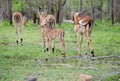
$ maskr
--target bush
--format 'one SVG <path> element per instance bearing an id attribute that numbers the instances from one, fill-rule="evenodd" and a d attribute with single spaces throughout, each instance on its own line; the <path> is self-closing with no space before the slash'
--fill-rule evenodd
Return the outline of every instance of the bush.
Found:
<path id="1" fill-rule="evenodd" d="M 117 75 L 109 76 L 103 80 L 101 81 L 119 81 L 120 79 L 120 74 L 115 74 Z"/>
<path id="2" fill-rule="evenodd" d="M 10 24 L 8 21 L 2 21 L 1 25 L 2 23 L 2 27 L 3 26 L 7 27 L 11 25 Z"/>

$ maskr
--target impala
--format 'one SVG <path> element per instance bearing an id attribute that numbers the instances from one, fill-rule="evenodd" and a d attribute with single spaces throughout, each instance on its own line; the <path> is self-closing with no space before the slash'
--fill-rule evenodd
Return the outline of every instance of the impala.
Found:
<path id="1" fill-rule="evenodd" d="M 55 28 L 56 20 L 54 16 L 49 14 L 47 14 L 44 12 L 39 12 L 40 20 L 41 24 L 40 22 L 40 26 L 44 26 L 44 25 L 49 23 L 49 27 L 50 29 L 54 29 Z M 45 39 L 44 32 L 42 32 L 42 46 L 45 47 Z M 49 20 L 50 20 L 50 21 L 49 22 Z"/>
<path id="2" fill-rule="evenodd" d="M 88 52 L 88 50 L 91 50 L 91 53 L 94 58 L 94 52 L 92 47 L 91 38 L 90 38 L 93 26 L 94 21 L 91 17 L 87 16 L 81 16 L 81 13 L 75 13 L 74 16 L 74 31 L 76 32 L 78 44 L 78 55 L 80 55 L 81 46 L 83 37 L 85 37 L 87 41 L 87 46 L 86 55 Z"/>
<path id="3" fill-rule="evenodd" d="M 13 15 L 13 19 L 12 17 L 15 28 L 17 37 L 16 38 L 16 42 L 18 46 L 20 40 L 20 44 L 23 45 L 23 36 L 22 38 L 23 32 L 23 26 L 25 25 L 26 21 L 26 17 L 22 17 L 24 16 L 19 12 L 14 12 Z"/>
<path id="4" fill-rule="evenodd" d="M 50 49 L 51 45 L 53 45 L 52 50 L 53 53 L 55 49 L 55 39 L 56 39 L 61 43 L 62 49 L 62 56 L 65 57 L 65 49 L 64 38 L 64 34 L 65 34 L 63 30 L 59 29 L 52 29 L 52 31 L 49 27 L 49 24 L 45 24 L 45 25 L 40 27 L 40 28 L 44 33 L 45 39 L 46 37 L 46 43 L 47 41 L 46 46 L 47 46 L 46 51 L 48 52 Z"/>

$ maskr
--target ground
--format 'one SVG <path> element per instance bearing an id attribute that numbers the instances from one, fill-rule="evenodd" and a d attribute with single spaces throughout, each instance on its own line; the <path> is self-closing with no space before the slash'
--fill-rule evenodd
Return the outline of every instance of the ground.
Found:
<path id="1" fill-rule="evenodd" d="M 56 40 L 56 51 L 53 55 L 50 51 L 50 53 L 45 53 L 41 45 L 41 32 L 38 28 L 38 26 L 31 23 L 31 22 L 27 23 L 27 25 L 24 29 L 24 33 L 23 40 L 24 43 L 23 46 L 17 45 L 19 46 L 16 45 L 15 40 L 15 31 L 13 26 L 10 26 L 4 22 L 0 26 L 0 80 L 3 81 L 24 81 L 26 80 L 28 76 L 33 75 L 37 77 L 37 81 L 75 81 L 79 78 L 80 74 L 85 74 L 93 76 L 94 80 L 95 81 L 116 81 L 120 80 L 120 58 L 117 58 L 113 57 L 109 58 L 95 59 L 93 62 L 91 59 L 85 58 L 72 58 L 73 56 L 77 56 L 77 42 L 75 33 L 73 30 L 73 24 L 65 23 L 64 22 L 61 26 L 57 25 L 57 28 L 62 28 L 65 32 L 65 41 L 66 53 L 67 57 L 65 60 L 61 60 L 61 54 L 62 50 L 60 44 Z M 95 54 L 96 57 L 113 56 L 120 56 L 120 29 L 119 25 L 111 25 L 108 23 L 103 23 L 99 21 L 96 21 L 93 29 L 91 39 L 92 37 L 92 43 L 94 48 Z M 83 57 L 85 56 L 86 42 L 84 38 L 82 45 L 82 53 Z M 48 61 L 45 61 L 47 57 Z M 88 56 L 91 57 L 91 55 Z"/>

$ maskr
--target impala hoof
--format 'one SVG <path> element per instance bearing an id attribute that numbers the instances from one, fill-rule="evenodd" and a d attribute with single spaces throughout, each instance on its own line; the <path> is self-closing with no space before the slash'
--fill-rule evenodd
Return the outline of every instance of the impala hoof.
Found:
<path id="1" fill-rule="evenodd" d="M 64 53 L 62 53 L 62 57 L 65 58 L 66 56 L 66 54 Z"/>
<path id="2" fill-rule="evenodd" d="M 16 40 L 16 44 L 18 45 L 18 40 Z"/>
<path id="3" fill-rule="evenodd" d="M 47 53 L 49 50 L 47 47 L 46 49 Z"/>
<path id="4" fill-rule="evenodd" d="M 45 61 L 48 61 L 48 58 L 46 58 Z"/>
<path id="5" fill-rule="evenodd" d="M 92 56 L 95 57 L 94 52 L 95 51 L 91 51 Z"/>
<path id="6" fill-rule="evenodd" d="M 52 53 L 54 53 L 54 48 L 52 48 Z"/>
<path id="7" fill-rule="evenodd" d="M 23 46 L 23 44 L 20 45 Z"/>

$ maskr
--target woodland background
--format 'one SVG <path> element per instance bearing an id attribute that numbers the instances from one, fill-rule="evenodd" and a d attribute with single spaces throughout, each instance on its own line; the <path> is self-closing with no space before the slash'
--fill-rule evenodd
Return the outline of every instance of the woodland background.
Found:
<path id="1" fill-rule="evenodd" d="M 104 22 L 109 21 L 113 24 L 116 23 L 120 23 L 120 0 L 0 0 L 0 21 L 6 20 L 9 21 L 10 24 L 12 24 L 12 13 L 16 11 L 20 11 L 22 14 L 28 18 L 28 20 L 32 20 L 34 22 L 32 23 L 37 23 L 37 20 L 39 23 L 39 17 L 37 13 L 37 9 L 42 8 L 42 9 L 47 11 L 50 14 L 52 14 L 56 16 L 57 23 L 61 24 L 64 18 L 65 19 L 71 19 L 71 17 L 74 13 L 75 12 L 79 12 L 83 11 L 85 15 L 90 15 L 93 19 L 97 20 L 96 19 L 100 20 Z"/>

